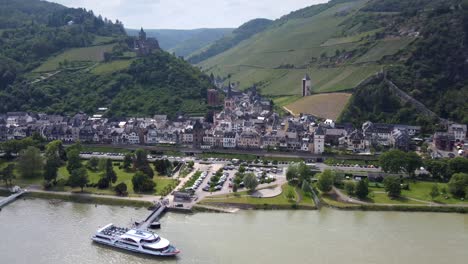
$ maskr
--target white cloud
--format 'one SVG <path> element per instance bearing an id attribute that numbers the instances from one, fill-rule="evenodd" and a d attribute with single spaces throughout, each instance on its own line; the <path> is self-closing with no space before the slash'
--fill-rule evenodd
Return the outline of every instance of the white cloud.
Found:
<path id="1" fill-rule="evenodd" d="M 119 19 L 129 28 L 138 28 L 142 26 L 146 28 L 158 28 L 181 29 L 226 27 L 236 27 L 254 18 L 263 18 L 276 19 L 292 11 L 308 6 L 320 3 L 328 2 L 328 0 L 50 0 L 71 7 L 82 7 L 93 10 L 95 14 L 99 14 L 112 20 Z"/>

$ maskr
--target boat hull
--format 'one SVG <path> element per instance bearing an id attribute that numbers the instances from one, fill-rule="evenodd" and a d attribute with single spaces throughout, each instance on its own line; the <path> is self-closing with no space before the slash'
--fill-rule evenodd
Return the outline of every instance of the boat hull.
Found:
<path id="1" fill-rule="evenodd" d="M 181 252 L 175 248 L 176 247 L 170 246 L 171 251 L 169 252 L 162 252 L 147 250 L 144 249 L 136 246 L 132 246 L 123 244 L 116 241 L 110 241 L 102 239 L 96 237 L 92 237 L 92 240 L 97 243 L 102 244 L 107 246 L 125 250 L 137 253 L 148 255 L 164 257 L 174 257 Z"/>

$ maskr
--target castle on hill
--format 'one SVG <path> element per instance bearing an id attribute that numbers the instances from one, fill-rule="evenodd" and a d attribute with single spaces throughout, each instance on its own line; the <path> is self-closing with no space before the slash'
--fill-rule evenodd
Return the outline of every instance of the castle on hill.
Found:
<path id="1" fill-rule="evenodd" d="M 145 56 L 149 54 L 154 50 L 156 50 L 160 49 L 159 43 L 158 42 L 156 38 L 147 38 L 146 32 L 141 27 L 138 38 L 135 38 L 134 43 L 134 49 L 138 56 Z"/>

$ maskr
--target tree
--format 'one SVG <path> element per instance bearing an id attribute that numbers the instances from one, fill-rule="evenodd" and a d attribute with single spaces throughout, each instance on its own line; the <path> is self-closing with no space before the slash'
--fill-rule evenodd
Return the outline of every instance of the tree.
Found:
<path id="1" fill-rule="evenodd" d="M 384 184 L 385 190 L 388 194 L 388 196 L 393 197 L 399 197 L 401 193 L 401 189 L 400 180 L 398 177 L 386 177 L 383 182 Z"/>
<path id="2" fill-rule="evenodd" d="M 67 158 L 68 160 L 67 169 L 70 174 L 75 170 L 81 168 L 82 166 L 79 150 L 75 149 L 72 149 L 67 151 Z"/>
<path id="3" fill-rule="evenodd" d="M 83 149 L 82 145 L 80 141 L 77 141 L 77 142 L 67 148 L 67 154 L 70 151 L 75 150 L 79 152 L 81 152 Z"/>
<path id="4" fill-rule="evenodd" d="M 448 174 L 448 165 L 446 161 L 444 160 L 427 160 L 425 163 L 425 167 L 431 174 L 433 178 L 442 179 L 446 178 Z"/>
<path id="5" fill-rule="evenodd" d="M 466 173 L 457 173 L 453 174 L 448 184 L 449 192 L 456 197 L 465 197 L 467 193 L 468 183 L 468 174 Z"/>
<path id="6" fill-rule="evenodd" d="M 46 159 L 48 159 L 52 156 L 56 156 L 60 158 L 60 161 L 65 161 L 66 159 L 66 153 L 61 140 L 54 140 L 56 141 L 52 141 L 46 145 L 45 154 Z"/>
<path id="7" fill-rule="evenodd" d="M 127 185 L 123 182 L 122 182 L 115 186 L 115 188 L 116 194 L 120 196 L 126 196 L 128 194 L 127 191 Z"/>
<path id="8" fill-rule="evenodd" d="M 354 182 L 350 181 L 346 181 L 348 182 L 345 182 L 344 188 L 347 194 L 349 195 L 353 195 L 355 191 L 355 186 Z"/>
<path id="9" fill-rule="evenodd" d="M 90 170 L 95 171 L 96 171 L 99 164 L 99 159 L 96 157 L 92 157 L 88 160 L 87 165 L 87 166 Z"/>
<path id="10" fill-rule="evenodd" d="M 100 189 L 105 189 L 109 188 L 110 183 L 108 179 L 105 177 L 101 177 L 97 183 L 97 187 Z"/>
<path id="11" fill-rule="evenodd" d="M 414 152 L 409 152 L 404 154 L 404 162 L 402 166 L 404 170 L 409 176 L 414 177 L 415 175 L 415 170 L 421 167 L 423 163 L 421 157 L 417 154 Z"/>
<path id="12" fill-rule="evenodd" d="M 190 160 L 192 161 L 190 161 L 187 163 L 188 167 L 192 169 L 193 168 L 195 163 L 193 162 L 195 161 Z"/>
<path id="13" fill-rule="evenodd" d="M 126 153 L 128 154 L 125 154 L 123 162 L 123 169 L 127 171 L 130 169 L 133 161 L 133 155 L 130 153 Z"/>
<path id="14" fill-rule="evenodd" d="M 69 179 L 69 183 L 71 187 L 80 187 L 82 193 L 84 188 L 88 182 L 88 174 L 86 169 L 82 167 L 79 168 L 75 169 L 71 172 L 71 174 Z"/>
<path id="15" fill-rule="evenodd" d="M 384 153 L 380 156 L 379 161 L 381 167 L 384 172 L 391 173 L 400 173 L 404 163 L 404 157 L 406 156 L 404 152 L 399 150 L 391 150 Z"/>
<path id="16" fill-rule="evenodd" d="M 318 179 L 317 184 L 318 188 L 323 192 L 327 192 L 331 191 L 332 187 L 334 183 L 335 177 L 335 173 L 332 171 L 327 169 L 318 175 Z"/>
<path id="17" fill-rule="evenodd" d="M 288 200 L 294 201 L 295 199 L 295 194 L 293 189 L 289 189 L 287 193 L 286 194 L 286 198 L 288 198 Z"/>
<path id="18" fill-rule="evenodd" d="M 170 161 L 166 159 L 161 159 L 163 160 L 157 160 L 154 162 L 154 166 L 159 175 L 168 175 L 171 173 L 173 165 Z"/>
<path id="19" fill-rule="evenodd" d="M 11 186 L 12 184 L 12 180 L 16 178 L 15 174 L 14 173 L 15 166 L 12 162 L 11 164 L 8 164 L 0 173 L 1 178 L 5 183 L 7 186 Z"/>
<path id="20" fill-rule="evenodd" d="M 140 168 L 138 167 L 145 166 L 148 162 L 147 157 L 147 153 L 145 150 L 141 149 L 137 149 L 135 153 L 135 159 L 134 164 L 135 168 Z"/>
<path id="21" fill-rule="evenodd" d="M 258 185 L 258 181 L 256 177 L 253 173 L 248 173 L 244 176 L 243 180 L 245 187 L 251 192 L 255 191 L 255 190 Z"/>
<path id="22" fill-rule="evenodd" d="M 111 159 L 107 159 L 106 170 L 106 177 L 110 183 L 115 183 L 117 180 L 117 175 L 114 170 L 113 166 L 112 161 Z"/>
<path id="23" fill-rule="evenodd" d="M 55 182 L 57 178 L 58 174 L 57 173 L 59 168 L 61 164 L 61 161 L 57 153 L 54 153 L 50 154 L 46 161 L 44 169 L 44 180 L 48 183 Z"/>
<path id="24" fill-rule="evenodd" d="M 297 184 L 299 171 L 298 168 L 297 164 L 292 164 L 288 166 L 286 173 L 286 178 L 289 183 L 293 185 Z"/>
<path id="25" fill-rule="evenodd" d="M 103 158 L 99 158 L 98 165 L 97 167 L 98 171 L 105 171 L 106 169 L 107 163 L 107 159 Z"/>
<path id="26" fill-rule="evenodd" d="M 156 185 L 149 177 L 139 170 L 132 178 L 133 188 L 135 192 L 153 192 Z"/>
<path id="27" fill-rule="evenodd" d="M 364 199 L 368 196 L 369 192 L 368 185 L 368 181 L 367 179 L 363 179 L 363 180 L 358 181 L 355 187 L 355 192 L 356 196 L 360 199 Z"/>
<path id="28" fill-rule="evenodd" d="M 439 190 L 438 185 L 436 184 L 434 184 L 431 189 L 430 193 L 429 194 L 431 197 L 433 201 L 436 197 L 438 197 L 440 193 Z"/>
<path id="29" fill-rule="evenodd" d="M 307 166 L 304 162 L 300 162 L 302 163 L 297 163 L 289 165 L 287 170 L 286 177 L 289 183 L 292 184 L 299 186 L 303 186 L 305 182 L 306 184 L 310 182 L 313 174 L 311 170 Z"/>
<path id="30" fill-rule="evenodd" d="M 43 163 L 43 159 L 40 152 L 38 148 L 34 147 L 29 147 L 22 152 L 18 161 L 17 165 L 20 173 L 22 177 L 27 178 L 34 178 L 38 177 L 42 175 L 42 170 L 44 165 Z"/>
<path id="31" fill-rule="evenodd" d="M 150 166 L 147 157 L 147 153 L 145 150 L 141 149 L 137 149 L 135 153 L 134 167 L 135 171 L 141 171 L 146 175 L 151 178 L 153 178 L 154 174 L 154 172 Z"/>
<path id="32" fill-rule="evenodd" d="M 455 158 L 448 161 L 450 162 L 448 162 L 451 173 L 468 173 L 468 159 L 466 158 L 461 157 L 457 157 Z"/>

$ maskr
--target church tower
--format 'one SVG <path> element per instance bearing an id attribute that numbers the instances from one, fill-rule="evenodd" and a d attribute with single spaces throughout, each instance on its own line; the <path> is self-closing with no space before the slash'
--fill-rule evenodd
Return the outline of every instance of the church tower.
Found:
<path id="1" fill-rule="evenodd" d="M 311 80 L 308 74 L 306 74 L 302 81 L 302 95 L 303 97 L 308 96 L 311 94 Z"/>

